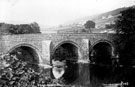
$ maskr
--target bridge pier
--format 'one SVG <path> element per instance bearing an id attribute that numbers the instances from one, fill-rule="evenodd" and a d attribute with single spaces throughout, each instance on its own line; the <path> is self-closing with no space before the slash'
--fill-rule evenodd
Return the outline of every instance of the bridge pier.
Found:
<path id="1" fill-rule="evenodd" d="M 42 41 L 42 59 L 41 63 L 45 64 L 49 64 L 50 66 L 50 61 L 51 53 L 50 55 L 51 49 L 50 50 L 51 46 L 50 48 L 51 44 L 51 40 L 46 40 Z"/>

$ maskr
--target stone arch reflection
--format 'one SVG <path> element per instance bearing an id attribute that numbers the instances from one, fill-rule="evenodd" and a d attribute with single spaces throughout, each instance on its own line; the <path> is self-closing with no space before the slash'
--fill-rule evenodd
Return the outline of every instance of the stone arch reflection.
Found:
<path id="1" fill-rule="evenodd" d="M 74 44 L 70 42 L 67 42 L 63 43 L 56 47 L 52 56 L 52 60 L 51 62 L 55 69 L 64 70 L 64 73 L 59 77 L 63 79 L 64 79 L 64 83 L 67 84 L 69 84 L 75 81 L 78 77 L 79 70 L 78 63 L 77 63 L 79 55 L 78 50 L 79 50 L 77 46 Z M 52 75 L 55 79 L 56 78 L 55 74 L 52 69 Z"/>

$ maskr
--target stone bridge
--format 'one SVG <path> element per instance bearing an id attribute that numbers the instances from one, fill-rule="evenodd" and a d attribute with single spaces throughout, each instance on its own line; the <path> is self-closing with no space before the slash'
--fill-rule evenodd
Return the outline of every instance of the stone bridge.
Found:
<path id="1" fill-rule="evenodd" d="M 50 33 L 52 34 L 30 34 L 12 35 L 6 35 L 0 36 L 0 53 L 9 53 L 16 49 L 20 47 L 26 49 L 27 51 L 31 51 L 32 54 L 37 60 L 40 64 L 51 64 L 51 59 L 53 55 L 54 55 L 56 50 L 61 46 L 66 47 L 69 47 L 70 51 L 75 52 L 75 53 L 78 57 L 78 60 L 76 61 L 82 61 L 86 62 L 90 61 L 90 57 L 94 55 L 94 53 L 93 49 L 101 51 L 105 51 L 105 53 L 110 53 L 111 57 L 112 58 L 116 56 L 116 46 L 114 42 L 115 34 L 103 34 L 99 33 L 87 34 L 73 34 L 63 33 L 59 34 L 55 33 Z M 69 48 L 65 48 L 67 49 Z M 106 52 L 107 51 L 109 52 Z"/>
<path id="2" fill-rule="evenodd" d="M 49 63 L 50 61 L 50 59 L 53 54 L 55 50 L 56 49 L 61 45 L 67 43 L 71 44 L 77 47 L 80 56 L 79 58 L 80 60 L 84 58 L 87 60 L 89 60 L 88 56 L 86 59 L 86 57 L 95 45 L 101 43 L 102 42 L 109 44 L 112 48 L 112 54 L 114 57 L 115 53 L 115 45 L 113 41 L 115 35 L 113 34 L 95 34 L 69 34 L 65 33 L 61 34 L 57 34 L 53 33 L 55 34 L 31 34 L 13 35 L 6 35 L 0 36 L 0 53 L 9 53 L 13 51 L 15 49 L 19 47 L 26 46 L 24 47 L 28 47 L 33 50 L 34 50 L 37 55 L 38 53 L 38 55 L 40 62 L 45 62 Z"/>

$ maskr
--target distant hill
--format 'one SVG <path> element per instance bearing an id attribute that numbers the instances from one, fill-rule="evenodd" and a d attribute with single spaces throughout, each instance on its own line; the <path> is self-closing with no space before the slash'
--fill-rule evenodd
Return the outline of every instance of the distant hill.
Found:
<path id="1" fill-rule="evenodd" d="M 116 19 L 120 14 L 121 11 L 127 8 L 125 7 L 121 8 L 119 8 L 108 12 L 96 15 L 92 16 L 89 16 L 78 19 L 71 21 L 70 21 L 66 23 L 65 22 L 65 26 L 71 26 L 80 25 L 84 25 L 84 22 L 85 24 L 87 20 L 93 20 L 96 24 L 96 28 L 104 28 L 105 24 L 107 24 L 114 23 L 114 19 L 115 21 Z"/>

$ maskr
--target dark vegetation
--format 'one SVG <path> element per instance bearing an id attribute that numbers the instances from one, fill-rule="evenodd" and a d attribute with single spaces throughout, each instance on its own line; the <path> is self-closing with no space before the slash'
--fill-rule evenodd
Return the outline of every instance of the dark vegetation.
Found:
<path id="1" fill-rule="evenodd" d="M 49 76 L 44 69 L 45 68 L 40 67 L 36 68 L 39 70 L 37 71 L 36 71 L 27 65 L 29 65 L 29 63 L 27 62 L 25 62 L 19 59 L 14 55 L 1 55 L 0 58 L 0 87 L 43 87 L 43 86 L 47 87 L 48 84 L 56 84 Z M 49 72 L 48 74 L 50 74 Z"/>
<path id="2" fill-rule="evenodd" d="M 84 24 L 85 29 L 89 31 L 90 31 L 91 34 L 91 29 L 95 28 L 96 23 L 93 21 L 89 20 L 85 22 L 87 23 Z M 84 32 L 86 30 L 81 31 Z"/>
<path id="3" fill-rule="evenodd" d="M 129 87 L 134 87 L 135 85 L 135 67 L 134 69 L 135 63 L 135 7 L 130 7 L 120 12 L 121 14 L 115 22 L 115 28 L 114 28 L 116 31 L 118 37 L 117 37 L 115 42 L 117 43 L 118 47 L 119 60 L 121 65 L 123 65 L 122 72 L 121 70 L 121 75 L 124 77 L 120 78 L 124 81 L 130 82 L 129 83 Z"/>
<path id="4" fill-rule="evenodd" d="M 95 22 L 94 22 L 90 20 L 89 20 L 84 24 L 85 28 L 92 29 L 90 28 L 95 28 Z"/>
<path id="5" fill-rule="evenodd" d="M 121 63 L 122 61 L 124 65 L 130 65 L 134 63 L 135 51 L 134 49 L 135 43 L 134 44 L 135 38 L 135 7 L 130 7 L 125 10 L 121 12 L 121 16 L 119 16 L 117 21 L 114 23 L 116 24 L 115 27 L 116 32 L 118 36 L 116 39 L 116 41 L 119 46 L 118 45 L 119 49 L 119 52 L 121 60 Z M 124 62 L 125 60 L 125 64 Z"/>
<path id="6" fill-rule="evenodd" d="M 116 24 L 106 24 L 105 27 L 107 29 L 114 29 L 115 25 Z"/>
<path id="7" fill-rule="evenodd" d="M 1 35 L 6 34 L 30 34 L 37 33 L 41 33 L 40 30 L 40 29 L 39 25 L 35 22 L 34 22 L 30 24 L 19 24 L 17 25 L 4 23 L 0 23 L 0 33 Z"/>

